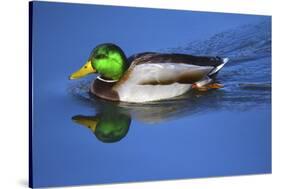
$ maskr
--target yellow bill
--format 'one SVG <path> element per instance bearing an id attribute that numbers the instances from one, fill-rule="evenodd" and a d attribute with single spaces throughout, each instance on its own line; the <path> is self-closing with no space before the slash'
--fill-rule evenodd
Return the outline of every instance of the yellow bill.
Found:
<path id="1" fill-rule="evenodd" d="M 94 73 L 97 71 L 92 67 L 91 62 L 92 61 L 88 61 L 87 63 L 78 70 L 70 75 L 69 78 L 70 80 L 77 79 L 81 78 L 88 75 L 92 73 Z"/>
<path id="2" fill-rule="evenodd" d="M 99 121 L 99 119 L 95 116 L 86 116 L 78 115 L 73 117 L 72 116 L 72 120 L 77 123 L 86 127 L 90 129 L 94 132 L 95 132 L 97 124 Z"/>

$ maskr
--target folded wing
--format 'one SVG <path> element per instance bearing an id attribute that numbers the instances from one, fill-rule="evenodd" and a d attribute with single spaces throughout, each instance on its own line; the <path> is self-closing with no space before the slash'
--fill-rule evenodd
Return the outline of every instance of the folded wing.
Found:
<path id="1" fill-rule="evenodd" d="M 137 84 L 142 85 L 167 85 L 175 83 L 190 84 L 192 84 L 204 78 L 213 68 L 214 67 L 208 66 L 203 66 L 205 67 L 199 66 L 180 63 L 146 63 L 148 64 L 144 64 L 136 65 L 133 70 L 131 74 L 130 81 Z"/>

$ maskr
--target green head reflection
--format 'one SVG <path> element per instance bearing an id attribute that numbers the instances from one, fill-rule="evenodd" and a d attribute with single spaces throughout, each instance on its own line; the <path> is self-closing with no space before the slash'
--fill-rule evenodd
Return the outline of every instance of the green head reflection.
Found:
<path id="1" fill-rule="evenodd" d="M 72 118 L 73 121 L 90 129 L 91 129 L 97 138 L 99 140 L 106 143 L 113 143 L 119 141 L 123 138 L 125 137 L 128 132 L 130 126 L 131 120 L 130 116 L 127 115 L 114 112 L 115 113 L 98 114 L 94 116 L 89 116 L 77 115 L 73 117 Z"/>

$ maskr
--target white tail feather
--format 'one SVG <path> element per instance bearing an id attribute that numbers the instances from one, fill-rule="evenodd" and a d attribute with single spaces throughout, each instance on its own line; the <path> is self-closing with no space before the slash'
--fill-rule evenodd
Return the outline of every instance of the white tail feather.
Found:
<path id="1" fill-rule="evenodd" d="M 229 58 L 223 58 L 222 62 L 223 60 L 223 63 L 218 66 L 214 69 L 208 74 L 210 76 L 216 73 L 221 69 L 222 69 L 222 68 L 229 60 Z"/>

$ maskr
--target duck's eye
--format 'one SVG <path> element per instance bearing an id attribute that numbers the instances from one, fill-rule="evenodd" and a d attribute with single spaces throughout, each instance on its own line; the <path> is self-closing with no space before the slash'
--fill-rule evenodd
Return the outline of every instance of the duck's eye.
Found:
<path id="1" fill-rule="evenodd" d="M 85 70 L 87 67 L 88 66 L 84 66 Z"/>
<path id="2" fill-rule="evenodd" d="M 98 59 L 106 58 L 106 55 L 102 54 L 98 54 L 98 56 L 97 54 L 95 58 Z"/>

